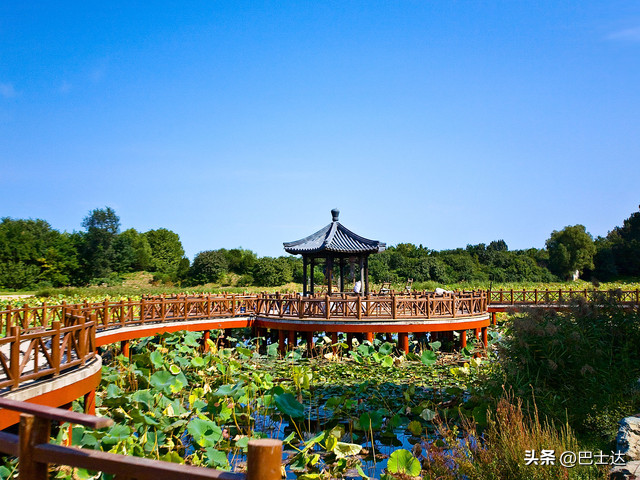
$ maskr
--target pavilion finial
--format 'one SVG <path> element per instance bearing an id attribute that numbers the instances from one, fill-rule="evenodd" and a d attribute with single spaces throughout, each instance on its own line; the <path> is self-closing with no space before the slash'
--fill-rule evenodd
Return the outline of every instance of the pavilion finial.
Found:
<path id="1" fill-rule="evenodd" d="M 337 222 L 339 217 L 339 213 L 340 213 L 338 209 L 336 208 L 335 208 L 331 210 L 332 216 L 332 220 L 333 222 Z"/>

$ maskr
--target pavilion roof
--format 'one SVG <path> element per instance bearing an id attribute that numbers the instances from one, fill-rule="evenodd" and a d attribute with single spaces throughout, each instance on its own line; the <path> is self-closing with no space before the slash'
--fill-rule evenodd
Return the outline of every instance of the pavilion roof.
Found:
<path id="1" fill-rule="evenodd" d="M 285 251 L 291 254 L 309 254 L 325 252 L 330 252 L 342 254 L 348 254 L 377 253 L 385 250 L 386 244 L 376 240 L 372 240 L 359 236 L 342 225 L 338 220 L 339 210 L 332 210 L 333 220 L 331 223 L 320 230 L 302 239 L 292 242 L 284 242 Z"/>

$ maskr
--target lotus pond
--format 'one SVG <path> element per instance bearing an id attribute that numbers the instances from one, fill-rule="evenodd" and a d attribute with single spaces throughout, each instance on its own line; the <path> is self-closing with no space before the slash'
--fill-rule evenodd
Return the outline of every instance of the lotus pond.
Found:
<path id="1" fill-rule="evenodd" d="M 132 361 L 110 350 L 103 353 L 105 364 L 97 400 L 98 413 L 113 418 L 116 423 L 112 428 L 96 431 L 73 427 L 73 444 L 107 451 L 230 470 L 243 470 L 248 439 L 266 437 L 283 439 L 284 443 L 283 463 L 287 478 L 293 479 L 382 477 L 397 474 L 419 475 L 421 451 L 430 443 L 438 441 L 433 421 L 436 417 L 455 423 L 461 414 L 475 419 L 481 426 L 486 420 L 487 403 L 473 389 L 491 368 L 491 359 L 473 356 L 473 345 L 457 354 L 443 353 L 438 341 L 413 346 L 416 353 L 404 355 L 396 351 L 395 344 L 377 339 L 372 342 L 355 343 L 350 351 L 345 343 L 332 344 L 328 337 L 318 337 L 313 358 L 306 357 L 306 345 L 302 344 L 284 357 L 278 355 L 276 342 L 258 349 L 259 342 L 242 338 L 243 331 L 235 331 L 238 338 L 218 339 L 213 331 L 208 353 L 202 352 L 201 333 L 186 332 L 140 340 L 133 347 Z M 90 472 L 79 472 L 87 478 L 92 478 Z M 59 471 L 60 479 L 70 472 Z"/>

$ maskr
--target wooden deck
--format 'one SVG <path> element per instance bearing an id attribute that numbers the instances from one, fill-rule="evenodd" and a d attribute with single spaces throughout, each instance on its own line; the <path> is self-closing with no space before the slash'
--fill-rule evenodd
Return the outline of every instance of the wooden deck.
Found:
<path id="1" fill-rule="evenodd" d="M 400 348 L 408 352 L 410 335 L 428 332 L 460 332 L 460 348 L 466 344 L 466 331 L 471 330 L 487 345 L 487 329 L 495 312 L 521 306 L 536 306 L 540 308 L 562 308 L 579 298 L 589 301 L 613 301 L 629 306 L 640 305 L 640 291 L 618 291 L 570 290 L 516 290 L 453 292 L 439 295 L 429 292 L 359 296 L 347 294 L 315 296 L 269 294 L 251 295 L 206 295 L 145 298 L 139 301 L 108 302 L 12 307 L 0 312 L 0 390 L 0 395 L 8 395 L 30 384 L 54 380 L 67 372 L 82 369 L 96 358 L 96 347 L 121 341 L 123 353 L 128 354 L 129 340 L 164 333 L 184 330 L 204 331 L 206 336 L 210 330 L 252 327 L 263 334 L 265 329 L 276 331 L 281 352 L 291 347 L 303 332 L 307 342 L 312 345 L 313 332 L 325 332 L 337 341 L 337 333 L 346 333 L 348 341 L 356 334 L 361 334 L 371 341 L 376 333 L 397 334 Z M 90 382 L 80 382 L 75 387 L 65 386 L 72 396 L 90 395 L 96 384 L 95 378 Z M 62 401 L 36 396 L 30 400 L 60 407 Z"/>

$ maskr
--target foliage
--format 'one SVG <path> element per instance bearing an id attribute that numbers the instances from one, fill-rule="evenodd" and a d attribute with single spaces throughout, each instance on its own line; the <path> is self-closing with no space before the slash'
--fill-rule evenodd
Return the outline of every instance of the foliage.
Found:
<path id="1" fill-rule="evenodd" d="M 73 237 L 68 234 L 62 234 L 51 228 L 49 224 L 42 220 L 15 220 L 8 218 L 3 218 L 0 224 L 0 286 L 16 289 L 23 289 L 39 284 L 45 284 L 56 286 L 67 284 L 78 269 L 78 260 Z"/>
<path id="2" fill-rule="evenodd" d="M 151 261 L 152 271 L 175 276 L 177 273 L 180 262 L 184 255 L 184 250 L 178 234 L 164 228 L 149 231 L 144 234 L 148 242 L 151 249 Z"/>
<path id="3" fill-rule="evenodd" d="M 549 253 L 549 267 L 552 272 L 562 278 L 569 278 L 573 272 L 577 271 L 582 272 L 586 269 L 594 269 L 593 259 L 596 252 L 596 248 L 592 236 L 588 233 L 583 225 L 566 226 L 562 231 L 553 231 L 550 237 L 546 242 L 546 246 Z"/>
<path id="4" fill-rule="evenodd" d="M 275 286 L 284 284 L 292 281 L 293 275 L 293 269 L 291 263 L 284 257 L 275 258 L 269 257 L 262 257 L 257 260 L 253 269 L 254 284 L 261 286 Z"/>
<path id="5" fill-rule="evenodd" d="M 116 253 L 114 247 L 114 243 L 119 232 L 120 221 L 114 210 L 109 207 L 102 209 L 94 209 L 83 219 L 82 226 L 87 230 L 83 237 L 81 256 L 84 266 L 84 270 L 89 278 L 107 277 L 115 268 Z"/>
<path id="6" fill-rule="evenodd" d="M 504 371 L 504 381 L 514 389 L 514 393 L 527 401 L 525 406 L 531 410 L 535 400 L 541 413 L 559 423 L 567 419 L 572 427 L 580 433 L 599 436 L 609 441 L 617 429 L 616 423 L 621 418 L 640 410 L 640 393 L 637 382 L 640 375 L 640 310 L 624 308 L 604 297 L 591 305 L 579 301 L 570 311 L 557 313 L 552 310 L 534 310 L 513 319 L 500 354 Z"/>
<path id="7" fill-rule="evenodd" d="M 195 284 L 213 283 L 219 281 L 224 274 L 228 271 L 228 266 L 227 259 L 223 252 L 210 250 L 198 253 L 195 257 L 189 273 L 190 280 Z"/>
<path id="8" fill-rule="evenodd" d="M 115 264 L 115 270 L 121 273 L 148 270 L 151 268 L 152 256 L 152 250 L 146 236 L 132 228 L 124 231 L 119 235 L 114 242 L 114 248 L 116 253 Z"/>
<path id="9" fill-rule="evenodd" d="M 619 275 L 628 276 L 640 276 L 640 212 L 635 212 L 627 219 L 625 219 L 621 227 L 616 227 L 604 238 L 599 237 L 596 241 L 597 253 L 594 261 L 595 265 L 594 275 L 599 279 L 608 280 Z"/>

